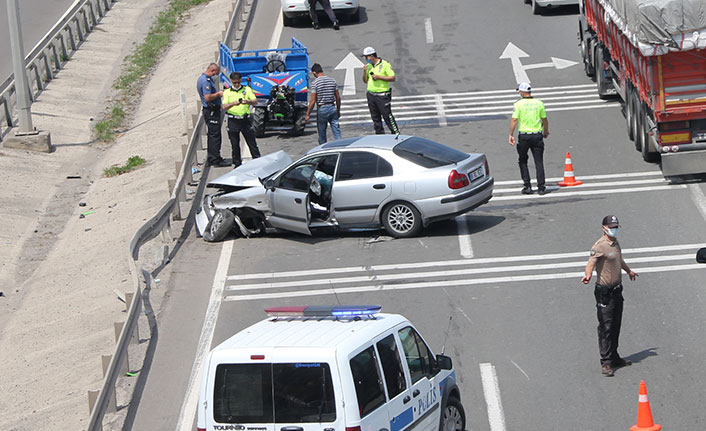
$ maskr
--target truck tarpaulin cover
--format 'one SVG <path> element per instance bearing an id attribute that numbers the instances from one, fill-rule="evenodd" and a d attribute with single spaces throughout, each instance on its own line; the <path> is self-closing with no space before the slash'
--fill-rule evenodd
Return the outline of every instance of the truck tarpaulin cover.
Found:
<path id="1" fill-rule="evenodd" d="M 670 51 L 681 51 L 706 48 L 706 0 L 598 0 L 606 11 L 606 19 L 612 20 L 618 27 L 645 56 L 663 55 Z"/>

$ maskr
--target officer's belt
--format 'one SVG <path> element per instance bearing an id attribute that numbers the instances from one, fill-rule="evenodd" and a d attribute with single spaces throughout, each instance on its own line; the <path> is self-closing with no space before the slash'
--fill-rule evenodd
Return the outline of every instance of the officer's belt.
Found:
<path id="1" fill-rule="evenodd" d="M 239 115 L 227 114 L 226 113 L 227 118 L 232 119 L 245 119 L 249 118 L 250 114 Z"/>
<path id="2" fill-rule="evenodd" d="M 387 96 L 391 95 L 391 91 L 381 92 L 372 92 L 368 91 L 368 94 L 375 96 Z"/>
<path id="3" fill-rule="evenodd" d="M 537 131 L 539 132 L 519 132 L 520 135 L 529 135 L 542 134 L 542 131 Z"/>
<path id="4" fill-rule="evenodd" d="M 618 283 L 612 286 L 605 285 L 597 283 L 595 285 L 596 288 L 603 289 L 614 289 L 623 288 L 622 283 L 623 282 L 618 282 Z"/>

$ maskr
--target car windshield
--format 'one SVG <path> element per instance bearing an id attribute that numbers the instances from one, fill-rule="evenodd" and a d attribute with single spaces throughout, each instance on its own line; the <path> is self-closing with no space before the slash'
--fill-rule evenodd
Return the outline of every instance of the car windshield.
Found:
<path id="1" fill-rule="evenodd" d="M 403 158 L 426 168 L 433 168 L 456 163 L 469 157 L 470 155 L 455 149 L 433 141 L 417 137 L 412 137 L 400 143 L 393 148 L 393 152 L 397 155 Z"/>
<path id="2" fill-rule="evenodd" d="M 217 366 L 214 390 L 214 420 L 223 423 L 309 423 L 334 422 L 336 418 L 334 395 L 329 365 L 325 363 L 279 363 L 275 364 L 221 364 Z"/>

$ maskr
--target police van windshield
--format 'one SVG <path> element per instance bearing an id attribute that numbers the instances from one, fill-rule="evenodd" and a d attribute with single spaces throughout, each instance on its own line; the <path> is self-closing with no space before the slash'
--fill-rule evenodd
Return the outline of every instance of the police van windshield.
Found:
<path id="1" fill-rule="evenodd" d="M 336 418 L 334 395 L 329 365 L 325 363 L 286 363 L 268 364 L 221 364 L 217 366 L 214 389 L 214 421 L 222 423 L 301 423 L 334 422 Z"/>

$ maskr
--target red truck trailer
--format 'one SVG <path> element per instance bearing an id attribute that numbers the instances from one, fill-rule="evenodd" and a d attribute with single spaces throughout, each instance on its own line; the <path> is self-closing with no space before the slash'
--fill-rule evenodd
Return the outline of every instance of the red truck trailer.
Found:
<path id="1" fill-rule="evenodd" d="M 578 37 L 586 74 L 596 80 L 599 97 L 606 98 L 617 96 L 622 99 L 628 134 L 645 161 L 654 162 L 661 161 L 662 172 L 666 177 L 706 172 L 706 0 L 582 0 Z"/>

